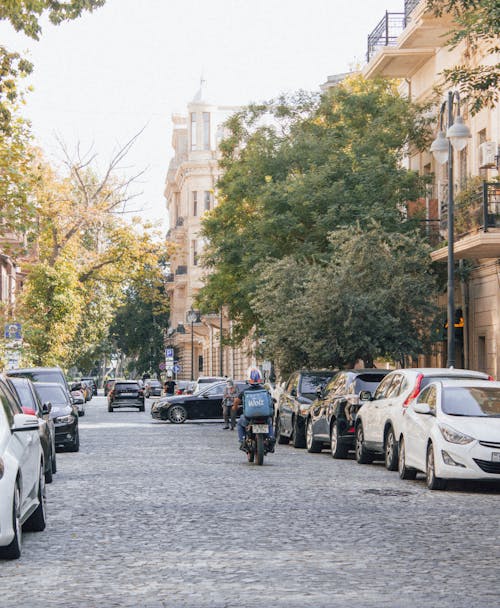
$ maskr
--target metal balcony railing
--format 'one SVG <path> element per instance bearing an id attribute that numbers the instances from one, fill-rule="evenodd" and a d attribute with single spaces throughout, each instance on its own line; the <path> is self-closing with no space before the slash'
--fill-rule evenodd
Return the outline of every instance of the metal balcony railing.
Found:
<path id="1" fill-rule="evenodd" d="M 405 0 L 404 6 L 405 16 L 405 27 L 411 19 L 411 14 L 420 2 L 422 0 Z"/>
<path id="2" fill-rule="evenodd" d="M 397 39 L 405 27 L 406 21 L 406 13 L 390 13 L 386 11 L 385 15 L 368 37 L 367 61 L 369 62 L 374 55 L 382 48 L 386 46 L 395 46 Z"/>

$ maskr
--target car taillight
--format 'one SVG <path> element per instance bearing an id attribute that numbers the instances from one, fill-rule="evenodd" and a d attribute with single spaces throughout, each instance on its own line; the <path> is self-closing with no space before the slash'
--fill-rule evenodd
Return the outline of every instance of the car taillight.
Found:
<path id="1" fill-rule="evenodd" d="M 411 401 L 417 397 L 419 395 L 422 381 L 424 377 L 423 374 L 418 374 L 416 380 L 415 386 L 413 390 L 404 402 L 403 405 L 404 408 L 408 407 Z"/>
<path id="2" fill-rule="evenodd" d="M 488 377 L 488 381 L 494 381 L 494 377 L 490 375 Z"/>

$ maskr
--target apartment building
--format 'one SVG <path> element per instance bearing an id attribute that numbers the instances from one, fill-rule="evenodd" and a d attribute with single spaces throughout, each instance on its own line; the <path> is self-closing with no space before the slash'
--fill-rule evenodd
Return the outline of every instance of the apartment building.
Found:
<path id="1" fill-rule="evenodd" d="M 421 204 L 425 210 L 427 229 L 435 244 L 432 259 L 446 264 L 449 252 L 445 244 L 448 220 L 448 189 L 453 188 L 455 214 L 453 251 L 457 267 L 454 277 L 454 299 L 458 317 L 455 345 L 456 365 L 486 371 L 496 378 L 500 377 L 500 185 L 498 181 L 500 129 L 500 108 L 484 109 L 473 117 L 463 99 L 460 105 L 461 115 L 472 133 L 465 148 L 459 152 L 453 151 L 452 184 L 449 179 L 448 163 L 438 164 L 430 151 L 409 150 L 407 160 L 408 168 L 433 176 L 433 183 Z M 458 65 L 493 65 L 500 62 L 499 54 L 488 54 L 483 50 L 470 48 L 464 41 L 452 50 L 446 43 L 453 25 L 452 15 L 448 14 L 437 17 L 426 8 L 426 0 L 404 0 L 401 13 L 386 13 L 368 37 L 367 63 L 362 72 L 367 78 L 384 77 L 400 79 L 401 87 L 412 100 L 419 102 L 435 100 L 436 118 L 446 119 L 442 104 L 446 97 L 435 99 L 435 86 L 443 84 L 443 70 Z M 434 355 L 420 358 L 419 364 L 445 366 L 447 361 L 446 342 L 437 340 Z M 446 294 L 440 301 L 446 318 Z M 453 112 L 456 120 L 458 107 L 454 96 Z"/>

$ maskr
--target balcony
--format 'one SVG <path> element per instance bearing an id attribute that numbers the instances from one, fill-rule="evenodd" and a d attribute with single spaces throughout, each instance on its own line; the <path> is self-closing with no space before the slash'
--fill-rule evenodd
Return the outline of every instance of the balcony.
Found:
<path id="1" fill-rule="evenodd" d="M 455 203 L 455 219 L 454 224 L 455 230 L 454 255 L 456 259 L 467 259 L 496 258 L 500 257 L 500 183 L 485 183 L 482 187 L 482 191 L 477 191 L 475 196 L 470 197 L 457 195 Z M 447 247 L 442 247 L 431 254 L 433 261 L 443 261 L 447 259 Z"/>
<path id="2" fill-rule="evenodd" d="M 425 0 L 406 0 L 404 7 L 405 13 L 387 13 L 368 37 L 368 45 L 367 56 L 368 64 L 363 71 L 365 77 L 369 78 L 379 76 L 394 78 L 409 78 L 436 54 L 436 50 L 446 45 L 447 40 L 446 35 L 452 27 L 452 17 L 448 14 L 437 17 L 431 12 L 427 10 Z"/>

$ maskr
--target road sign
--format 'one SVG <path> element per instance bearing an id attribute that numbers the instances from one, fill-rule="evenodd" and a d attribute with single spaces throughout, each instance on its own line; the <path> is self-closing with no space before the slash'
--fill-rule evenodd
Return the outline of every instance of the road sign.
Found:
<path id="1" fill-rule="evenodd" d="M 159 367 L 160 370 L 165 370 L 166 368 L 166 364 L 164 362 L 160 362 Z"/>
<path id="2" fill-rule="evenodd" d="M 20 323 L 9 323 L 5 325 L 4 335 L 6 339 L 11 340 L 22 340 L 22 328 Z"/>
<path id="3" fill-rule="evenodd" d="M 165 358 L 168 359 L 173 359 L 174 357 L 174 349 L 172 348 L 166 348 L 165 351 Z"/>
<path id="4" fill-rule="evenodd" d="M 172 369 L 172 371 L 176 374 L 178 374 L 181 370 L 181 369 L 180 365 L 175 364 Z"/>

